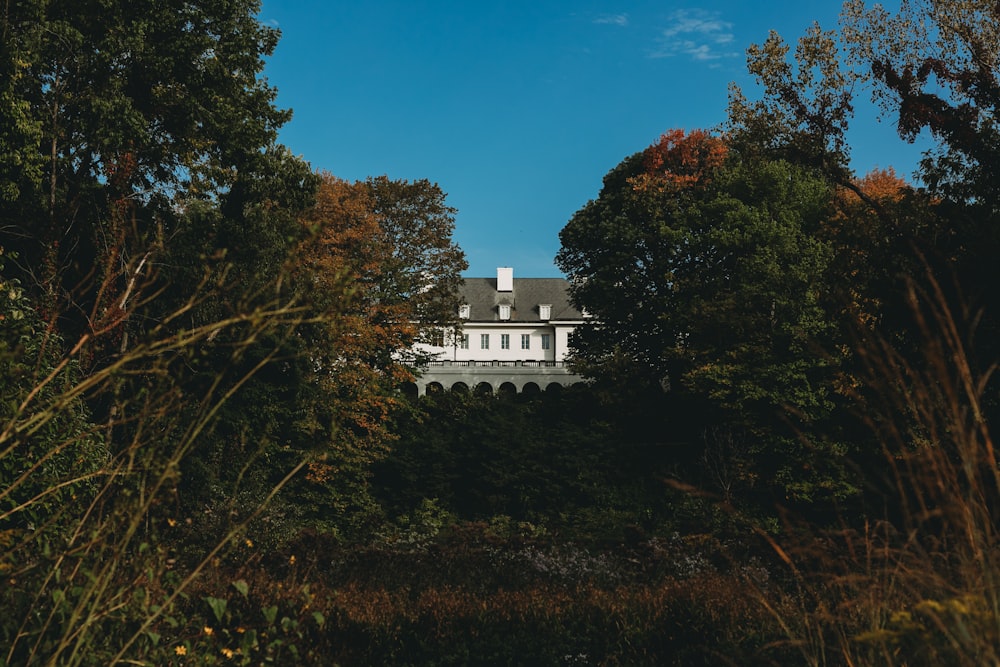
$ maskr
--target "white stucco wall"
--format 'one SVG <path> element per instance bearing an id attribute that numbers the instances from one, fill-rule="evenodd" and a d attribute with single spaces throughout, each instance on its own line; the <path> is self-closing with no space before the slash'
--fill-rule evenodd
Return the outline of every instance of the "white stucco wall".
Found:
<path id="1" fill-rule="evenodd" d="M 469 349 L 462 349 L 456 340 L 453 346 L 448 340 L 444 347 L 433 347 L 426 345 L 418 345 L 419 350 L 433 354 L 440 360 L 467 361 L 564 361 L 567 352 L 569 332 L 575 328 L 575 324 L 565 323 L 554 324 L 546 322 L 538 323 L 487 323 L 467 322 L 461 332 L 469 336 Z M 490 334 L 489 349 L 481 349 L 481 334 Z M 502 349 L 501 344 L 501 337 L 504 333 L 510 336 L 510 349 Z M 521 349 L 521 334 L 529 335 L 529 350 Z M 550 346 L 548 350 L 542 350 L 542 334 L 547 334 L 550 338 Z"/>
<path id="2" fill-rule="evenodd" d="M 576 324 L 562 323 L 557 323 L 553 325 L 555 333 L 556 356 L 559 361 L 565 360 L 569 350 L 569 337 L 572 331 L 576 328 Z"/>

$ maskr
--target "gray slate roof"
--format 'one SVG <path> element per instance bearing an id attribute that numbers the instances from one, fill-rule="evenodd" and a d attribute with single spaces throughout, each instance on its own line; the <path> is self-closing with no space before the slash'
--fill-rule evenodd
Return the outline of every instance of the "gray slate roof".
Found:
<path id="1" fill-rule="evenodd" d="M 568 292 L 569 282 L 561 278 L 513 278 L 513 292 L 497 292 L 497 277 L 490 278 L 466 278 L 459 290 L 460 303 L 470 305 L 470 322 L 486 322 L 499 321 L 498 305 L 503 304 L 512 305 L 510 322 L 540 322 L 539 304 L 548 304 L 552 306 L 550 320 L 574 320 L 583 318 L 582 313 L 570 304 Z"/>

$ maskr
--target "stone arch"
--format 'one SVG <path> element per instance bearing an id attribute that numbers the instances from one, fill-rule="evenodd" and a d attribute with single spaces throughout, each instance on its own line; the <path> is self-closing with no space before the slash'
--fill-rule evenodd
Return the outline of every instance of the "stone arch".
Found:
<path id="1" fill-rule="evenodd" d="M 550 382 L 546 387 L 546 392 L 551 393 L 558 393 L 562 391 L 564 387 L 560 383 L 556 382 Z"/>
<path id="2" fill-rule="evenodd" d="M 452 392 L 466 394 L 470 393 L 470 388 L 465 382 L 461 381 L 457 381 L 452 385 L 451 390 Z"/>
<path id="3" fill-rule="evenodd" d="M 434 381 L 427 384 L 426 389 L 426 394 L 440 394 L 444 392 L 444 386 L 439 382 Z"/>
<path id="4" fill-rule="evenodd" d="M 537 383 L 533 382 L 526 382 L 522 388 L 522 394 L 531 395 L 536 395 L 541 392 L 541 388 Z"/>
<path id="5" fill-rule="evenodd" d="M 497 396 L 512 397 L 517 394 L 517 387 L 513 383 L 508 381 L 509 382 L 504 382 L 498 387 L 497 392 Z"/>
<path id="6" fill-rule="evenodd" d="M 480 395 L 493 395 L 494 391 L 492 385 L 487 382 L 479 382 L 475 387 L 475 394 Z"/>

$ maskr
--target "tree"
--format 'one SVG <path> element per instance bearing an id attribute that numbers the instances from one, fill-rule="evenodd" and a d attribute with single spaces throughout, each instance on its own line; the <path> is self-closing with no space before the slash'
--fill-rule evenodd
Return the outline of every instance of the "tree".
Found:
<path id="1" fill-rule="evenodd" d="M 297 216 L 311 203 L 317 180 L 306 163 L 275 143 L 278 129 L 291 115 L 274 104 L 276 92 L 262 76 L 264 61 L 277 44 L 278 31 L 258 22 L 259 0 L 141 0 L 126 3 L 106 0 L 11 0 L 0 17 L 0 72 L 7 74 L 0 84 L 0 177 L 0 232 L 4 246 L 20 250 L 16 275 L 36 301 L 48 342 L 65 341 L 85 376 L 116 366 L 133 345 L 142 348 L 160 336 L 180 337 L 222 321 L 247 324 L 214 328 L 214 335 L 189 346 L 185 363 L 170 369 L 170 382 L 138 373 L 117 375 L 114 390 L 96 392 L 87 398 L 96 419 L 107 424 L 107 444 L 114 452 L 138 438 L 139 424 L 119 417 L 154 385 L 164 391 L 216 397 L 231 392 L 234 399 L 216 411 L 211 436 L 201 438 L 192 466 L 212 459 L 213 452 L 228 451 L 247 461 L 270 448 L 296 393 L 289 387 L 295 373 L 283 375 L 300 349 L 289 324 L 246 333 L 263 313 L 290 310 L 303 319 L 303 299 L 288 290 L 286 255 L 305 234 Z M 193 401 L 183 407 L 194 423 L 202 406 Z M 183 439 L 182 432 L 159 431 L 164 441 Z M 216 462 L 214 476 L 232 467 Z"/>
<path id="2" fill-rule="evenodd" d="M 924 269 L 915 250 L 920 239 L 940 240 L 941 232 L 934 233 L 935 216 L 932 202 L 912 185 L 898 176 L 892 168 L 874 170 L 862 177 L 853 179 L 851 188 L 837 187 L 834 196 L 834 212 L 825 220 L 820 232 L 821 237 L 831 244 L 835 255 L 831 272 L 831 290 L 827 297 L 829 309 L 842 315 L 841 323 L 848 328 L 859 327 L 868 331 L 887 331 L 905 319 L 900 310 L 899 295 L 904 291 L 903 278 L 917 274 Z"/>
<path id="3" fill-rule="evenodd" d="M 877 6 L 869 8 L 857 0 L 845 4 L 843 37 L 853 64 L 873 87 L 873 95 L 887 113 L 894 115 L 900 138 L 911 142 L 923 132 L 936 140 L 936 146 L 925 153 L 920 168 L 920 177 L 936 201 L 935 211 L 948 235 L 940 234 L 931 257 L 940 258 L 933 270 L 939 275 L 956 274 L 961 284 L 951 300 L 965 299 L 974 311 L 982 309 L 978 349 L 989 360 L 1000 352 L 993 342 L 1000 327 L 1000 302 L 991 286 L 1000 278 L 995 258 L 1000 242 L 1000 127 L 996 121 L 1000 108 L 1000 6 L 984 0 L 958 0 L 951 2 L 920 0 L 904 2 L 894 15 Z"/>
<path id="4" fill-rule="evenodd" d="M 462 251 L 452 240 L 455 210 L 445 203 L 445 195 L 437 185 L 423 179 L 414 182 L 391 180 L 385 176 L 349 183 L 328 174 L 323 179 L 316 204 L 302 216 L 303 223 L 314 231 L 312 236 L 301 245 L 295 254 L 303 260 L 300 275 L 307 284 L 319 286 L 331 281 L 348 279 L 353 289 L 351 312 L 354 319 L 343 327 L 353 342 L 342 341 L 333 347 L 342 358 L 355 359 L 386 374 L 394 387 L 409 374 L 406 366 L 415 362 L 413 343 L 427 336 L 429 331 L 457 324 L 456 291 L 467 264 Z"/>
<path id="5" fill-rule="evenodd" d="M 793 63 L 787 62 L 788 48 L 774 32 L 763 45 L 750 47 L 748 65 L 763 87 L 762 99 L 751 104 L 737 88 L 731 96 L 729 130 L 737 144 L 768 146 L 798 163 L 819 166 L 830 182 L 851 189 L 882 218 L 883 226 L 899 225 L 855 184 L 846 166 L 847 150 L 845 132 L 852 113 L 851 89 L 866 83 L 886 113 L 895 117 L 900 138 L 913 142 L 924 130 L 939 143 L 922 160 L 919 177 L 937 204 L 924 210 L 929 238 L 913 237 L 916 253 L 938 262 L 936 272 L 957 260 L 980 275 L 968 276 L 963 287 L 972 294 L 991 282 L 994 249 L 998 242 L 995 231 L 1000 135 L 995 120 L 1000 102 L 1000 55 L 997 26 L 1000 8 L 985 0 L 904 0 L 895 14 L 877 4 L 869 8 L 862 0 L 844 2 L 841 32 L 822 32 L 816 26 L 800 39 Z M 818 149 L 812 152 L 833 157 L 818 161 L 800 148 L 803 134 Z"/>
<path id="6" fill-rule="evenodd" d="M 844 448 L 835 438 L 803 447 L 799 438 L 818 433 L 816 425 L 830 419 L 836 404 L 833 384 L 838 360 L 824 353 L 836 329 L 824 307 L 823 298 L 833 251 L 818 233 L 831 208 L 832 190 L 814 171 L 779 160 L 762 160 L 732 152 L 722 162 L 719 140 L 701 133 L 682 140 L 672 133 L 653 148 L 627 158 L 606 176 L 600 196 L 576 213 L 560 234 L 562 245 L 556 261 L 570 278 L 573 300 L 593 314 L 598 324 L 583 329 L 574 343 L 574 360 L 589 374 L 599 373 L 603 363 L 623 356 L 651 381 L 666 376 L 672 388 L 709 399 L 734 428 L 751 432 L 768 482 L 782 487 L 786 494 L 803 498 L 851 493 L 853 489 L 833 455 Z M 701 168 L 690 168 L 691 139 L 703 145 L 692 154 L 703 156 Z M 670 171 L 670 164 L 686 164 L 683 179 Z"/>
<path id="7" fill-rule="evenodd" d="M 305 520 L 335 531 L 360 527 L 376 510 L 368 491 L 369 465 L 384 456 L 394 436 L 390 428 L 389 414 L 399 407 L 398 386 L 413 377 L 413 344 L 427 328 L 452 326 L 457 317 L 454 290 L 466 265 L 463 254 L 451 239 L 454 209 L 446 205 L 444 192 L 426 180 L 412 182 L 391 180 L 384 176 L 351 183 L 323 173 L 314 204 L 300 215 L 300 225 L 310 233 L 296 247 L 291 275 L 292 290 L 308 295 L 310 309 L 321 316 L 295 339 L 297 353 L 275 384 L 284 387 L 284 401 L 264 400 L 265 405 L 284 406 L 266 431 L 284 439 L 284 447 L 313 454 L 307 476 L 294 490 L 300 508 L 313 507 L 305 513 Z"/>
<path id="8" fill-rule="evenodd" d="M 264 57 L 272 52 L 279 33 L 257 22 L 258 0 L 217 1 L 145 0 L 125 3 L 102 0 L 12 0 L 0 17 L 0 79 L 1 154 L 10 158 L 0 173 L 0 224 L 7 246 L 20 250 L 25 286 L 43 293 L 47 319 L 59 317 L 76 332 L 123 324 L 120 305 L 129 287 L 149 275 L 153 257 L 173 232 L 174 212 L 191 200 L 213 200 L 253 173 L 264 175 L 269 162 L 261 154 L 290 114 L 273 106 L 275 92 L 261 76 Z"/>
<path id="9" fill-rule="evenodd" d="M 922 344 L 911 335 L 916 329 L 912 309 L 903 304 L 913 276 L 936 276 L 936 285 L 922 285 L 917 291 L 942 289 L 970 328 L 975 327 L 979 353 L 987 364 L 998 355 L 996 331 L 1000 330 L 1000 304 L 992 287 L 998 278 L 995 256 L 1000 243 L 997 206 L 1000 132 L 995 121 L 1000 103 L 1000 52 L 997 28 L 1000 8 L 985 0 L 904 0 L 896 13 L 858 0 L 845 2 L 839 33 L 808 32 L 799 42 L 814 47 L 796 52 L 794 64 L 787 62 L 787 51 L 777 34 L 750 50 L 749 67 L 763 86 L 762 100 L 749 104 L 738 90 L 730 104 L 730 135 L 740 145 L 761 144 L 802 164 L 818 165 L 829 182 L 851 190 L 865 203 L 863 216 L 876 215 L 879 234 L 873 255 L 884 259 L 881 280 L 866 287 L 880 294 L 879 334 L 920 355 Z M 818 161 L 801 156 L 797 136 L 780 128 L 816 127 L 814 145 L 826 145 L 833 156 L 847 154 L 839 149 L 850 114 L 850 91 L 866 84 L 886 115 L 894 117 L 900 138 L 912 142 L 920 135 L 929 136 L 937 144 L 925 153 L 917 175 L 922 187 L 897 202 L 870 197 L 839 160 Z M 818 71 L 829 85 L 816 86 L 803 72 Z M 836 124 L 825 131 L 821 122 L 823 115 L 824 110 Z"/>
<path id="10" fill-rule="evenodd" d="M 750 102 L 738 86 L 731 86 L 727 128 L 729 142 L 745 155 L 758 154 L 818 169 L 840 185 L 850 188 L 849 154 L 846 133 L 853 114 L 852 73 L 841 68 L 835 34 L 814 25 L 798 41 L 794 54 L 794 65 L 788 61 L 789 45 L 773 30 L 763 44 L 749 46 L 747 67 L 764 88 L 762 99 Z"/>
<path id="11" fill-rule="evenodd" d="M 849 50 L 850 61 L 866 80 L 874 84 L 873 93 L 887 111 L 896 115 L 899 135 L 912 142 L 921 131 L 928 130 L 940 143 L 939 149 L 927 156 L 922 168 L 929 185 L 936 193 L 967 201 L 997 193 L 996 169 L 1000 168 L 1000 130 L 995 121 L 1000 101 L 1000 6 L 985 0 L 911 0 L 902 3 L 897 14 L 891 14 L 879 5 L 869 8 L 860 0 L 845 2 L 843 39 Z"/>
<path id="12" fill-rule="evenodd" d="M 415 181 L 391 180 L 386 175 L 367 179 L 364 184 L 374 204 L 373 211 L 378 220 L 383 244 L 390 249 L 380 267 L 380 284 L 374 296 L 380 303 L 408 304 L 406 316 L 419 323 L 421 336 L 434 329 L 451 326 L 457 322 L 456 291 L 461 281 L 461 274 L 468 266 L 462 251 L 452 240 L 456 210 L 445 203 L 445 194 L 438 185 L 425 179 Z"/>
<path id="13" fill-rule="evenodd" d="M 773 295 L 735 295 L 737 289 L 781 289 L 780 285 L 759 286 L 768 271 L 777 274 L 776 267 L 762 264 L 759 268 L 746 262 L 776 238 L 764 225 L 782 226 L 803 238 L 816 229 L 829 200 L 829 190 L 803 171 L 781 163 L 742 163 L 732 157 L 725 168 L 718 156 L 726 154 L 722 142 L 704 133 L 692 134 L 682 143 L 671 133 L 649 150 L 629 157 L 607 175 L 600 196 L 577 212 L 560 234 L 562 244 L 557 261 L 570 278 L 572 297 L 602 324 L 583 329 L 578 355 L 582 359 L 620 349 L 659 377 L 673 369 L 679 378 L 689 367 L 691 345 L 701 348 L 718 335 L 696 337 L 701 311 L 722 307 L 723 301 L 713 301 L 725 289 L 733 308 L 744 308 L 746 317 L 771 319 Z M 710 156 L 695 180 L 678 180 L 668 166 L 665 172 L 657 153 L 689 152 L 691 140 L 708 144 L 702 155 Z M 763 259 L 776 265 L 803 249 L 774 247 Z M 782 191 L 782 179 L 787 179 L 794 191 Z M 789 210 L 781 210 L 781 197 L 787 198 Z M 804 298 L 808 290 L 799 286 L 797 295 Z M 752 271 L 760 271 L 759 280 L 752 280 Z M 796 263 L 811 261 L 801 256 Z M 664 149 L 664 142 L 677 147 Z M 725 323 L 711 318 L 725 329 Z"/>

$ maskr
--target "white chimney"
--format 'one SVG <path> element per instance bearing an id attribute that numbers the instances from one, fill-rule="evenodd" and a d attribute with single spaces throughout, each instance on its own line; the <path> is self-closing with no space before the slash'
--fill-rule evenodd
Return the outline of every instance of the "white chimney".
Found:
<path id="1" fill-rule="evenodd" d="M 513 267 L 497 267 L 497 292 L 513 292 Z"/>

